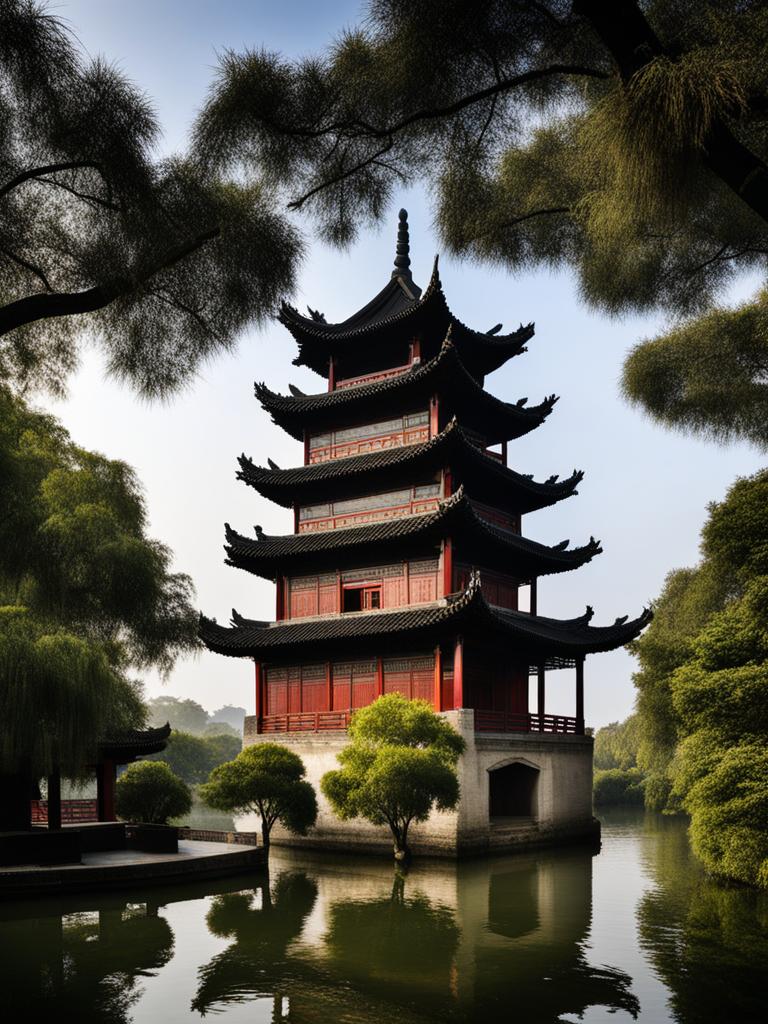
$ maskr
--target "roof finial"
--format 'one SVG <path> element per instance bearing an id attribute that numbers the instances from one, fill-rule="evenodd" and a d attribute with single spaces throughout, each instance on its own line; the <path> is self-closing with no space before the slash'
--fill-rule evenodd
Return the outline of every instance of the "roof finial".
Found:
<path id="1" fill-rule="evenodd" d="M 401 277 L 411 280 L 409 249 L 409 242 L 408 215 L 405 209 L 399 210 L 399 219 L 396 252 L 396 256 L 394 262 L 395 269 L 392 274 L 393 277 Z"/>

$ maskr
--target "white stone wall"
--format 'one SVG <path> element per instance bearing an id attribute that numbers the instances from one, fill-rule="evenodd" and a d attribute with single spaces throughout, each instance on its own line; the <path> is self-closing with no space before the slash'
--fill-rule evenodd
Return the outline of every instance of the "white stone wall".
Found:
<path id="1" fill-rule="evenodd" d="M 515 848 L 579 838 L 596 837 L 600 833 L 592 815 L 592 737 L 548 734 L 474 734 L 474 711 L 465 709 L 443 713 L 465 739 L 467 748 L 458 765 L 461 799 L 456 812 L 434 812 L 427 822 L 413 825 L 410 840 L 414 852 L 444 856 Z M 362 820 L 343 822 L 336 817 L 321 792 L 320 783 L 323 774 L 337 767 L 337 754 L 349 742 L 345 733 L 290 733 L 259 735 L 255 733 L 255 718 L 246 718 L 244 743 L 277 742 L 295 751 L 305 763 L 308 779 L 317 792 L 319 807 L 317 824 L 306 837 L 293 837 L 276 824 L 272 842 L 279 844 L 390 853 L 392 845 L 389 829 L 375 827 Z M 491 827 L 489 815 L 489 770 L 519 761 L 538 770 L 536 821 L 532 824 L 507 828 Z M 240 827 L 256 828 L 256 823 L 242 819 Z"/>

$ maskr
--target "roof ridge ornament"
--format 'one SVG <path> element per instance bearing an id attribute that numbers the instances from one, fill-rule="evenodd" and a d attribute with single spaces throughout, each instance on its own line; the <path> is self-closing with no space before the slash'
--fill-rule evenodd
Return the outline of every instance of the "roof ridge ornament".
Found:
<path id="1" fill-rule="evenodd" d="M 410 268 L 408 213 L 404 208 L 399 211 L 399 219 L 397 236 L 396 255 L 394 261 L 394 268 L 391 277 L 401 277 L 410 282 L 412 280 Z"/>

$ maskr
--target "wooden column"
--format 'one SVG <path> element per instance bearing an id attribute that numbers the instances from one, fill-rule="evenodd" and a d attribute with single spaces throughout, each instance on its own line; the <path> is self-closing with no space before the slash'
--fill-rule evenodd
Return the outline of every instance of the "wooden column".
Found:
<path id="1" fill-rule="evenodd" d="M 383 660 L 380 654 L 376 659 L 376 679 L 377 697 L 384 694 Z"/>
<path id="2" fill-rule="evenodd" d="M 443 543 L 443 597 L 453 593 L 453 559 L 452 540 L 450 537 L 446 537 Z"/>
<path id="3" fill-rule="evenodd" d="M 97 817 L 99 821 L 112 821 L 116 820 L 114 799 L 115 787 L 115 763 L 110 760 L 103 760 L 97 766 Z"/>
<path id="4" fill-rule="evenodd" d="M 329 660 L 326 664 L 326 704 L 328 712 L 333 710 L 333 691 L 332 668 L 332 664 Z"/>
<path id="5" fill-rule="evenodd" d="M 285 610 L 285 598 L 286 582 L 284 577 L 278 577 L 276 581 L 276 621 L 281 621 L 286 617 Z"/>
<path id="6" fill-rule="evenodd" d="M 584 734 L 584 656 L 579 656 L 576 661 L 576 730 L 578 734 Z"/>
<path id="7" fill-rule="evenodd" d="M 538 683 L 537 694 L 537 712 L 540 718 L 539 729 L 543 732 L 543 718 L 545 714 L 545 666 L 543 662 L 538 665 L 537 679 Z"/>
<path id="8" fill-rule="evenodd" d="M 442 711 L 442 657 L 440 645 L 438 644 L 435 649 L 435 663 L 434 692 L 433 707 L 436 712 Z"/>
<path id="9" fill-rule="evenodd" d="M 336 382 L 336 365 L 334 357 L 331 357 L 329 363 L 328 391 L 330 392 L 335 390 Z"/>
<path id="10" fill-rule="evenodd" d="M 534 577 L 530 582 L 530 614 L 535 615 L 537 614 L 537 578 Z"/>
<path id="11" fill-rule="evenodd" d="M 48 830 L 58 830 L 62 828 L 61 805 L 61 781 L 60 770 L 57 766 L 48 778 L 48 796 L 47 800 L 48 810 Z"/>
<path id="12" fill-rule="evenodd" d="M 463 636 L 458 636 L 455 641 L 454 649 L 453 670 L 453 705 L 454 709 L 461 709 L 464 705 L 463 668 Z"/>
<path id="13" fill-rule="evenodd" d="M 262 732 L 263 714 L 263 675 L 262 666 L 259 661 L 254 661 L 255 671 L 255 706 L 256 728 L 257 734 Z"/>
<path id="14" fill-rule="evenodd" d="M 432 396 L 430 400 L 430 437 L 435 437 L 439 432 L 439 408 L 437 396 Z"/>
<path id="15" fill-rule="evenodd" d="M 304 464 L 305 466 L 309 465 L 310 459 L 310 437 L 309 432 L 305 430 L 304 433 Z"/>

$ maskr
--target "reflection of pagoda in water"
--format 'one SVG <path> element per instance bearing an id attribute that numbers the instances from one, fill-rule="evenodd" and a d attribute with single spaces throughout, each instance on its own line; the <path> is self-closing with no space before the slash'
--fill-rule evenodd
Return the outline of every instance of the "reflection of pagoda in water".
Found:
<path id="1" fill-rule="evenodd" d="M 218 1013 L 235 1003 L 272 997 L 276 1021 L 312 1024 L 334 1020 L 423 1022 L 427 1020 L 480 1020 L 507 1024 L 511 1006 L 530 1024 L 549 1023 L 567 1014 L 580 1015 L 597 1004 L 637 1015 L 638 1003 L 631 991 L 631 979 L 623 971 L 589 964 L 584 950 L 591 919 L 591 854 L 580 849 L 544 856 L 436 865 L 395 877 L 389 864 L 345 862 L 343 867 L 325 860 L 317 864 L 279 857 L 271 897 L 262 890 L 217 897 L 208 915 L 209 928 L 233 942 L 201 968 L 193 1010 Z"/>
<path id="2" fill-rule="evenodd" d="M 414 832 L 414 846 L 444 852 L 591 833 L 591 739 L 584 737 L 584 661 L 586 654 L 615 649 L 637 636 L 648 616 L 595 628 L 591 612 L 562 621 L 537 614 L 537 578 L 578 568 L 602 550 L 593 538 L 582 547 L 547 546 L 521 536 L 521 517 L 572 496 L 583 474 L 537 481 L 507 467 L 507 443 L 539 427 L 553 410 L 554 395 L 533 406 L 504 402 L 485 391 L 485 377 L 522 351 L 533 333 L 532 324 L 508 335 L 470 330 L 450 314 L 436 268 L 423 294 L 411 277 L 406 214 L 401 210 L 395 268 L 382 291 L 343 323 L 330 325 L 316 310 L 307 318 L 285 305 L 280 318 L 300 346 L 296 360 L 329 380 L 326 393 L 278 395 L 260 383 L 255 395 L 277 424 L 304 445 L 304 466 L 286 469 L 241 457 L 239 477 L 263 496 L 293 511 L 293 534 L 248 538 L 227 527 L 228 563 L 276 583 L 276 621 L 252 621 L 235 613 L 230 628 L 202 619 L 201 636 L 210 649 L 226 655 L 252 658 L 256 666 L 256 715 L 245 723 L 247 742 L 287 741 L 303 758 L 315 787 L 343 745 L 350 713 L 389 692 L 424 699 L 449 716 L 468 741 L 461 767 L 462 805 L 457 815 L 436 816 Z M 389 842 L 378 829 L 339 823 L 322 804 L 314 840 L 367 845 Z M 575 669 L 575 717 L 546 708 L 546 671 L 566 667 Z M 538 706 L 529 708 L 529 675 L 537 677 Z M 518 608 L 520 587 L 529 587 L 530 610 Z"/>

